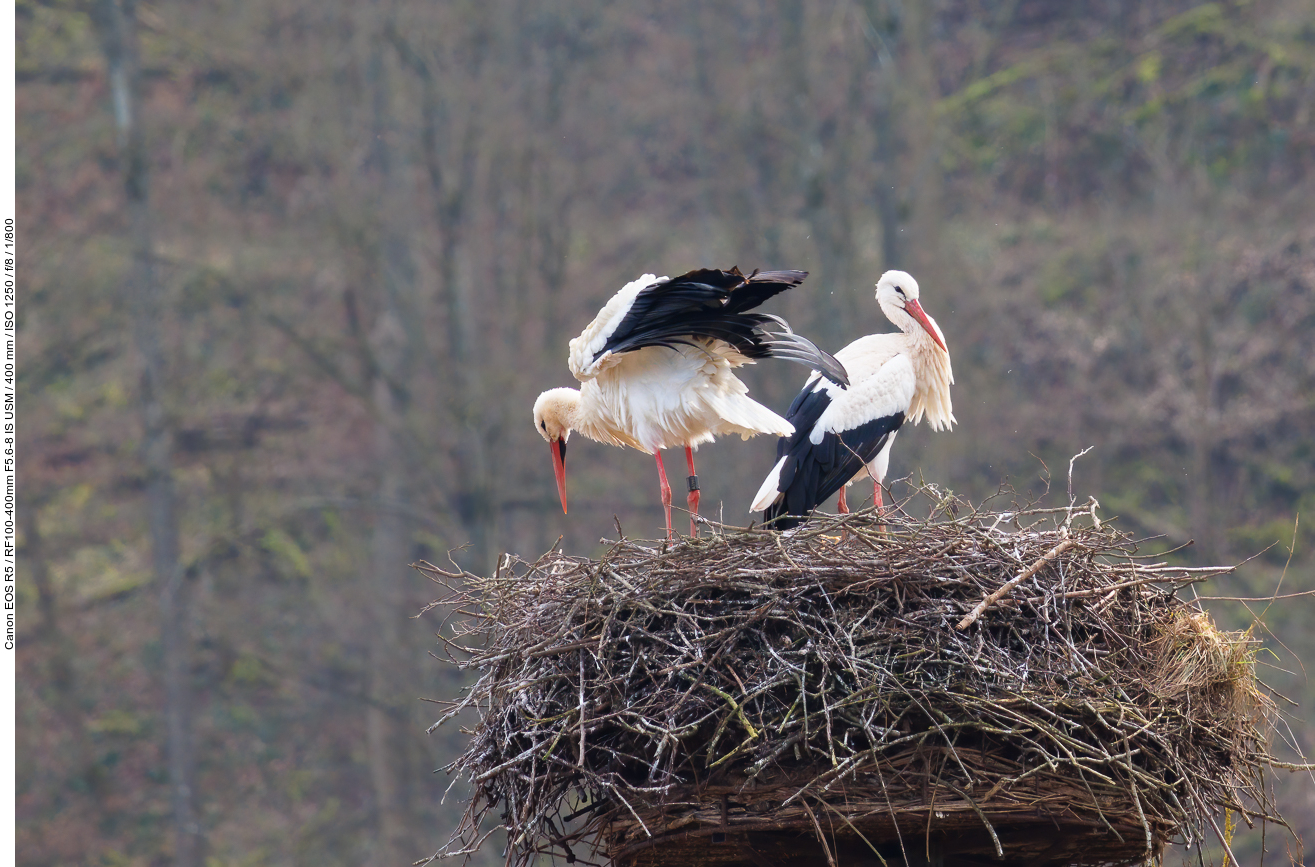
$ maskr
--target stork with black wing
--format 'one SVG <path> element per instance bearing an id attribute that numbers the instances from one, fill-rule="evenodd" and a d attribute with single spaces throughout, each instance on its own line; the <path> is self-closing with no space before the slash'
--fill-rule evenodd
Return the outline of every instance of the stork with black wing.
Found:
<path id="1" fill-rule="evenodd" d="M 788 436 L 795 428 L 785 419 L 748 397 L 748 388 L 733 374 L 736 368 L 760 358 L 779 357 L 809 366 L 834 383 L 848 383 L 841 363 L 792 330 L 781 317 L 753 311 L 771 297 L 801 284 L 808 274 L 800 271 L 756 271 L 747 277 L 738 270 L 699 269 L 675 278 L 658 278 L 649 273 L 623 287 L 569 346 L 568 366 L 581 384 L 580 389 L 558 388 L 541 393 L 534 406 L 535 429 L 549 442 L 562 506 L 566 510 L 564 458 L 568 436 L 573 429 L 592 440 L 619 446 L 629 446 L 656 456 L 668 535 L 672 534 L 670 490 L 660 450 L 683 445 L 689 466 L 688 495 L 692 534 L 696 532 L 699 492 L 692 451 L 719 435 L 738 434 L 746 438 L 762 433 Z"/>
<path id="2" fill-rule="evenodd" d="M 838 512 L 848 512 L 844 487 L 865 476 L 872 478 L 874 504 L 879 511 L 883 507 L 882 486 L 895 436 L 907 420 L 915 425 L 925 414 L 932 430 L 948 429 L 955 423 L 950 392 L 953 376 L 949 352 L 939 325 L 922 309 L 917 281 L 904 271 L 885 272 L 875 288 L 879 307 L 901 331 L 861 337 L 835 353 L 846 367 L 852 383 L 845 389 L 814 375 L 805 384 L 786 415 L 795 430 L 778 441 L 777 460 L 754 499 L 751 510 L 764 512 L 764 524 L 783 531 L 798 525 L 831 495 L 839 492 Z"/>

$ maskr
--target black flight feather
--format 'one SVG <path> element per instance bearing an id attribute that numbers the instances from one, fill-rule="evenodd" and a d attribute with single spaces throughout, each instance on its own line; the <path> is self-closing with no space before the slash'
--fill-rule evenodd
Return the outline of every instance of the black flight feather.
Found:
<path id="1" fill-rule="evenodd" d="M 834 494 L 880 452 L 891 434 L 899 429 L 905 417 L 902 412 L 872 420 L 850 430 L 826 433 L 818 444 L 811 442 L 810 436 L 819 419 L 832 402 L 832 396 L 816 381 L 801 391 L 792 404 L 786 417 L 795 427 L 794 434 L 778 439 L 777 460 L 786 459 L 779 476 L 778 491 L 784 495 L 764 512 L 764 525 L 781 531 L 797 526 L 820 504 Z"/>
<path id="2" fill-rule="evenodd" d="M 838 384 L 849 384 L 843 365 L 805 338 L 793 333 L 783 319 L 768 314 L 748 312 L 772 297 L 804 282 L 807 271 L 757 271 L 747 277 L 735 267 L 729 270 L 701 269 L 650 285 L 639 292 L 627 312 L 593 361 L 607 352 L 621 353 L 651 346 L 697 345 L 697 339 L 723 340 L 748 358 L 776 357 L 806 365 Z"/>

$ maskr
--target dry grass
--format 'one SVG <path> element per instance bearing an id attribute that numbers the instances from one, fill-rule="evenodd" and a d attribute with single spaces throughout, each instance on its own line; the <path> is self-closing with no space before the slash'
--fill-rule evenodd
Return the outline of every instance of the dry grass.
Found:
<path id="1" fill-rule="evenodd" d="M 956 517 L 945 500 L 929 520 L 887 515 L 883 533 L 870 512 L 814 521 L 792 534 L 728 530 L 674 544 L 619 540 L 598 560 L 549 553 L 532 564 L 508 556 L 491 578 L 420 566 L 447 588 L 453 661 L 479 678 L 435 726 L 471 708 L 480 715 L 467 751 L 447 769 L 473 783 L 474 799 L 444 854 L 468 853 L 499 827 L 509 832 L 508 865 L 524 867 L 539 853 L 638 864 L 762 861 L 803 833 L 834 862 L 857 847 L 878 862 L 953 836 L 960 852 L 1040 864 L 1135 864 L 1158 855 L 1167 841 L 1214 838 L 1221 813 L 1281 823 L 1264 788 L 1273 706 L 1255 678 L 1251 635 L 1221 631 L 1175 591 L 1218 570 L 1185 570 L 1140 555 L 1136 542 L 1086 511 L 972 509 Z M 971 612 L 1032 567 L 1035 573 L 998 596 L 973 621 Z"/>

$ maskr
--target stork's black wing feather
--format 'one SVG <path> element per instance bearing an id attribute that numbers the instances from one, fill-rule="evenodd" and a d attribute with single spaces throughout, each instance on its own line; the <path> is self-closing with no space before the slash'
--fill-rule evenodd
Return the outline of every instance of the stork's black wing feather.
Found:
<path id="1" fill-rule="evenodd" d="M 651 346 L 673 347 L 692 344 L 699 339 L 722 339 L 748 358 L 778 357 L 806 365 L 838 383 L 848 384 L 843 365 L 805 338 L 793 333 L 783 319 L 767 314 L 748 312 L 777 294 L 801 284 L 808 272 L 796 271 L 755 272 L 747 277 L 736 267 L 729 270 L 701 269 L 650 285 L 638 293 L 627 312 L 593 360 L 608 352 L 619 353 Z"/>
<path id="2" fill-rule="evenodd" d="M 819 419 L 832 402 L 832 396 L 819 380 L 807 385 L 796 398 L 786 416 L 796 429 L 792 435 L 778 439 L 777 460 L 786 459 L 779 476 L 778 491 L 784 495 L 764 512 L 764 525 L 781 530 L 797 526 L 819 505 L 834 494 L 880 452 L 893 432 L 897 431 L 904 421 L 904 412 L 899 412 L 872 420 L 849 430 L 825 433 L 817 444 L 810 439 Z"/>

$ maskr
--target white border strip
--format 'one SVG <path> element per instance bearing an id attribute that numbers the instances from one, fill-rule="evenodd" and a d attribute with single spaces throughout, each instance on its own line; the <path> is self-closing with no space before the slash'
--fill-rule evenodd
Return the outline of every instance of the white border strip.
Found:
<path id="1" fill-rule="evenodd" d="M 15 188 L 15 133 L 16 129 L 15 74 L 16 48 L 16 3 L 4 3 L 0 16 L 0 190 L 0 282 L 3 286 L 0 305 L 3 321 L 3 346 L 0 351 L 0 466 L 3 470 L 3 556 L 0 595 L 3 599 L 4 628 L 0 632 L 0 719 L 0 862 L 16 864 L 16 694 L 16 474 L 16 361 L 15 338 L 17 287 L 17 222 Z"/>

